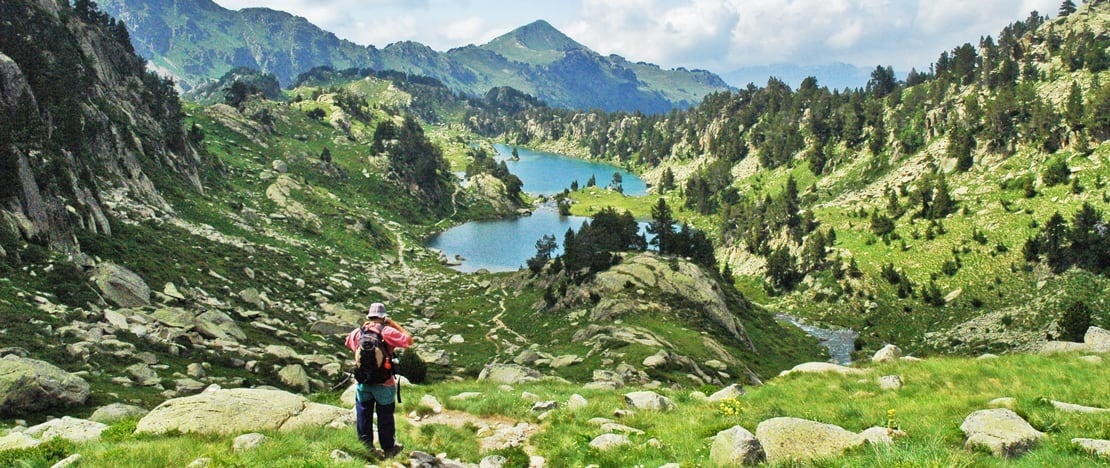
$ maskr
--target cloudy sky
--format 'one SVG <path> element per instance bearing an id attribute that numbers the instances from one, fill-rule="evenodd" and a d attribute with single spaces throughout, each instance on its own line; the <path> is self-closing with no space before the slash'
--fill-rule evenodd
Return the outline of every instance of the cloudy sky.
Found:
<path id="1" fill-rule="evenodd" d="M 1031 10 L 1054 17 L 1062 0 L 565 0 L 537 2 L 509 0 L 215 0 L 229 10 L 259 6 L 288 11 L 355 43 L 382 47 L 400 40 L 415 40 L 441 51 L 469 44 L 479 44 L 538 19 L 544 19 L 574 39 L 601 54 L 618 54 L 634 61 L 646 61 L 666 67 L 704 68 L 722 74 L 740 67 L 784 63 L 815 66 L 839 61 L 870 69 L 876 65 L 891 65 L 901 74 L 913 67 L 925 69 L 941 52 L 967 42 L 975 43 L 983 35 L 996 35 L 1006 24 L 1026 18 Z"/>

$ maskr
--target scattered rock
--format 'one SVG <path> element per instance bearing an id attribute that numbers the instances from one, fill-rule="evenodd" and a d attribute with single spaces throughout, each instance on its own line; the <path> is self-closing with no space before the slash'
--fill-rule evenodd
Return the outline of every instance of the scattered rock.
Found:
<path id="1" fill-rule="evenodd" d="M 628 393 L 624 395 L 625 405 L 637 410 L 664 411 L 676 410 L 677 406 L 673 401 L 668 398 L 651 391 L 641 391 Z"/>
<path id="2" fill-rule="evenodd" d="M 285 366 L 279 370 L 278 374 L 283 384 L 302 393 L 309 393 L 311 390 L 311 383 L 308 375 L 304 368 L 299 364 L 292 364 Z"/>
<path id="3" fill-rule="evenodd" d="M 154 386 L 160 384 L 161 380 L 155 370 L 145 363 L 138 363 L 125 368 L 124 372 L 132 381 L 141 386 Z"/>
<path id="4" fill-rule="evenodd" d="M 586 408 L 588 405 L 588 401 L 582 396 L 578 394 L 573 394 L 568 400 L 566 404 L 568 409 L 573 411 Z"/>
<path id="5" fill-rule="evenodd" d="M 896 437 L 898 438 L 905 437 L 906 433 L 900 430 L 877 426 L 869 428 L 860 433 L 861 437 L 870 444 L 875 445 L 893 445 Z"/>
<path id="6" fill-rule="evenodd" d="M 880 377 L 878 381 L 881 390 L 900 390 L 903 386 L 903 381 L 900 376 L 896 375 L 889 375 Z"/>
<path id="7" fill-rule="evenodd" d="M 131 405 L 120 403 L 113 403 L 99 408 L 90 415 L 89 420 L 106 424 L 111 424 L 123 420 L 137 417 L 141 417 L 150 412 L 143 408 Z"/>
<path id="8" fill-rule="evenodd" d="M 44 361 L 10 355 L 0 359 L 0 415 L 21 415 L 36 412 L 55 407 L 73 406 L 83 404 L 89 397 L 89 384 L 82 379 Z"/>
<path id="9" fill-rule="evenodd" d="M 253 449 L 268 439 L 265 435 L 258 433 L 250 433 L 237 436 L 232 443 L 232 449 L 236 452 L 249 450 Z"/>
<path id="10" fill-rule="evenodd" d="M 0 438 L 0 451 L 28 448 L 34 447 L 40 444 L 41 441 L 22 432 L 12 432 Z"/>
<path id="11" fill-rule="evenodd" d="M 504 457 L 499 455 L 491 455 L 482 459 L 479 464 L 479 468 L 504 468 L 509 461 Z"/>
<path id="12" fill-rule="evenodd" d="M 186 298 L 183 293 L 180 292 L 174 283 L 168 282 L 164 285 L 162 293 L 166 296 L 172 299 L 181 300 L 185 300 Z"/>
<path id="13" fill-rule="evenodd" d="M 729 429 L 719 432 L 714 438 L 710 452 L 710 461 L 717 466 L 755 465 L 765 462 L 768 457 L 756 436 L 741 426 L 735 426 Z"/>
<path id="14" fill-rule="evenodd" d="M 338 463 L 343 463 L 350 462 L 354 459 L 352 456 L 344 451 L 339 449 L 334 449 L 330 454 L 330 458 L 334 461 Z"/>
<path id="15" fill-rule="evenodd" d="M 481 397 L 483 394 L 479 392 L 464 392 L 453 396 L 448 399 L 453 400 L 467 400 Z"/>
<path id="16" fill-rule="evenodd" d="M 1084 438 L 1075 438 L 1071 440 L 1072 444 L 1084 450 L 1103 458 L 1110 458 L 1110 440 L 1104 440 Z"/>
<path id="17" fill-rule="evenodd" d="M 630 445 L 631 442 L 627 435 L 619 434 L 603 434 L 593 439 L 589 444 L 590 448 L 603 451 L 626 445 Z"/>
<path id="18" fill-rule="evenodd" d="M 559 405 L 557 401 L 551 400 L 549 401 L 543 401 L 537 402 L 533 405 L 532 410 L 534 412 L 541 412 L 550 411 L 558 408 Z"/>
<path id="19" fill-rule="evenodd" d="M 204 468 L 210 466 L 212 462 L 212 459 L 207 457 L 202 457 L 195 460 L 186 466 L 186 468 Z"/>
<path id="20" fill-rule="evenodd" d="M 708 397 L 708 402 L 717 403 L 724 400 L 736 398 L 746 393 L 741 386 L 737 384 L 732 384 L 716 392 Z"/>
<path id="21" fill-rule="evenodd" d="M 420 401 L 420 406 L 426 407 L 430 409 L 433 413 L 437 414 L 442 413 L 444 409 L 441 403 L 432 395 L 425 394 Z"/>
<path id="22" fill-rule="evenodd" d="M 1091 414 L 1106 413 L 1110 413 L 1110 409 L 1085 406 L 1052 400 L 1050 400 L 1051 404 L 1058 410 L 1066 412 Z"/>
<path id="23" fill-rule="evenodd" d="M 582 362 L 582 358 L 576 355 L 564 355 L 555 358 L 550 362 L 549 366 L 552 368 L 559 368 L 568 367 Z"/>
<path id="24" fill-rule="evenodd" d="M 891 344 L 887 344 L 873 355 L 872 362 L 878 363 L 881 362 L 886 362 L 899 360 L 903 355 L 903 351 L 898 346 Z"/>
<path id="25" fill-rule="evenodd" d="M 1034 429 L 1031 425 L 1010 409 L 1001 408 L 976 411 L 967 417 L 960 427 L 967 437 L 965 445 L 969 448 L 982 447 L 990 451 L 993 455 L 1010 458 L 1019 456 L 1036 445 L 1045 434 Z"/>
<path id="26" fill-rule="evenodd" d="M 537 381 L 542 375 L 537 371 L 519 365 L 511 364 L 490 364 L 483 369 L 479 376 L 479 380 L 490 380 L 494 382 L 512 385 Z"/>
<path id="27" fill-rule="evenodd" d="M 1084 343 L 1091 347 L 1092 351 L 1098 353 L 1103 353 L 1110 352 L 1110 330 L 1103 329 L 1092 325 L 1085 334 L 1084 339 Z"/>
<path id="28" fill-rule="evenodd" d="M 54 419 L 29 428 L 23 432 L 27 435 L 43 441 L 47 441 L 56 438 L 61 438 L 76 442 L 98 440 L 101 434 L 108 426 L 98 422 L 65 416 L 58 419 Z"/>
<path id="29" fill-rule="evenodd" d="M 51 466 L 51 468 L 66 468 L 79 465 L 82 457 L 79 453 L 75 453 L 56 463 Z"/>
<path id="30" fill-rule="evenodd" d="M 863 444 L 865 440 L 859 435 L 834 425 L 796 418 L 780 417 L 761 422 L 756 428 L 756 436 L 766 453 L 768 463 L 775 463 L 798 460 L 802 461 L 841 455 L 847 450 Z"/>
<path id="31" fill-rule="evenodd" d="M 105 299 L 121 307 L 138 307 L 150 305 L 151 290 L 142 278 L 133 272 L 121 266 L 109 262 L 105 262 L 96 266 L 92 272 L 92 280 L 101 292 Z"/>
<path id="32" fill-rule="evenodd" d="M 289 169 L 287 163 L 281 160 L 273 160 L 271 164 L 272 170 L 277 173 L 282 174 L 288 173 Z"/>

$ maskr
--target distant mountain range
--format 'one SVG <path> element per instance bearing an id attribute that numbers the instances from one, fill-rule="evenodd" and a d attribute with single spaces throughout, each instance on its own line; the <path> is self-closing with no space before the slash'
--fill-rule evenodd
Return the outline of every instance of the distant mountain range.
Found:
<path id="1" fill-rule="evenodd" d="M 219 78 L 234 67 L 245 66 L 274 74 L 283 85 L 290 85 L 298 75 L 322 64 L 338 69 L 357 67 L 397 71 L 436 78 L 455 91 L 481 96 L 494 87 L 510 86 L 559 107 L 616 111 L 664 112 L 697 104 L 708 93 L 730 89 L 727 83 L 715 74 L 704 70 L 664 69 L 652 64 L 628 61 L 618 55 L 603 56 L 578 43 L 543 21 L 534 22 L 479 46 L 469 45 L 440 53 L 418 42 L 397 42 L 380 49 L 374 46 L 362 46 L 340 38 L 309 23 L 306 19 L 263 7 L 231 11 L 208 0 L 105 0 L 98 3 L 103 10 L 126 23 L 137 52 L 150 62 L 151 67 L 174 78 L 187 90 Z"/>

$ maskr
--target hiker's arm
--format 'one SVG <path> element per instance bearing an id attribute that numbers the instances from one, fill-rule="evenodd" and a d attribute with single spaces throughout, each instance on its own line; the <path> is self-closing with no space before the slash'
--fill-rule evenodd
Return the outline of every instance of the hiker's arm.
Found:
<path id="1" fill-rule="evenodd" d="M 412 336 L 406 331 L 395 324 L 395 323 L 388 326 L 382 330 L 382 335 L 386 343 L 394 347 L 401 348 L 406 348 L 412 345 Z"/>
<path id="2" fill-rule="evenodd" d="M 391 319 L 386 319 L 386 323 L 391 327 L 392 327 L 406 335 L 412 336 L 411 335 L 411 333 L 410 333 L 406 330 L 399 324 Z"/>

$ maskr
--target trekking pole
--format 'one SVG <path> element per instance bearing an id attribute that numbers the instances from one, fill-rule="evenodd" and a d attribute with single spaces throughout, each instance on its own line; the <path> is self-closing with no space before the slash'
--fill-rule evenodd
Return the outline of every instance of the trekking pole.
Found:
<path id="1" fill-rule="evenodd" d="M 352 379 L 352 375 L 349 371 L 345 373 L 345 378 L 336 385 L 332 387 L 331 386 L 331 391 L 335 391 L 344 386 Z"/>

